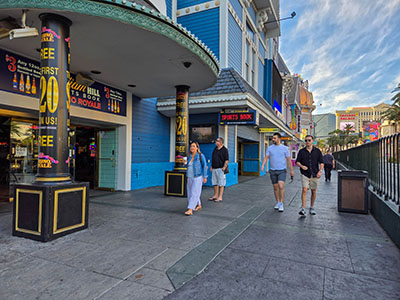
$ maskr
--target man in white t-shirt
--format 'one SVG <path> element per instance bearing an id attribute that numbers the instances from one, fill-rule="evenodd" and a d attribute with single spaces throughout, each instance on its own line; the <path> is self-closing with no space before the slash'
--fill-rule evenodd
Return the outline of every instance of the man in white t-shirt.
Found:
<path id="1" fill-rule="evenodd" d="M 266 152 L 266 156 L 264 157 L 261 169 L 262 173 L 266 164 L 270 159 L 270 177 L 274 188 L 274 192 L 275 196 L 277 202 L 274 208 L 280 212 L 283 212 L 284 210 L 283 202 L 285 193 L 284 185 L 286 178 L 286 173 L 287 165 L 289 165 L 290 170 L 290 174 L 293 179 L 294 173 L 293 167 L 291 161 L 289 150 L 287 146 L 281 144 L 281 133 L 274 133 L 272 140 L 273 145 L 269 146 Z"/>

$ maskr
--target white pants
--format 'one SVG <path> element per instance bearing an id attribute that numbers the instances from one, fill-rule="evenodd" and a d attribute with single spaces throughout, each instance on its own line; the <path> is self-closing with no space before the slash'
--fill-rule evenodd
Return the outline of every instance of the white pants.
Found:
<path id="1" fill-rule="evenodd" d="M 201 205 L 201 201 L 200 199 L 202 188 L 203 178 L 204 177 L 200 176 L 199 177 L 191 178 L 192 177 L 187 178 L 187 185 L 188 205 L 188 209 L 192 209 L 193 211 L 197 205 Z"/>

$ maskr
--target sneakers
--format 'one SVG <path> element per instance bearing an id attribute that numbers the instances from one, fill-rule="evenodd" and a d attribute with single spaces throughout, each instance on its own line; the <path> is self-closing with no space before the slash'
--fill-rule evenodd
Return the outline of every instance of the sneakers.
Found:
<path id="1" fill-rule="evenodd" d="M 312 215 L 316 215 L 316 213 L 315 209 L 311 207 L 310 210 L 310 214 Z"/>
<path id="2" fill-rule="evenodd" d="M 301 217 L 306 217 L 306 212 L 304 208 L 301 208 L 300 212 L 299 210 L 299 215 L 303 216 Z"/>
<path id="3" fill-rule="evenodd" d="M 274 207 L 275 210 L 279 210 L 279 212 L 283 212 L 284 210 L 283 203 L 279 202 L 278 201 Z"/>

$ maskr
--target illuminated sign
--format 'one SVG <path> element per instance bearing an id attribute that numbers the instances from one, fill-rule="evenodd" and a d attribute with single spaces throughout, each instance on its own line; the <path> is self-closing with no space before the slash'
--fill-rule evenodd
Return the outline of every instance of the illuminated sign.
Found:
<path id="1" fill-rule="evenodd" d="M 27 96 L 37 98 L 41 95 L 40 90 L 40 81 L 41 75 L 58 76 L 58 69 L 54 67 L 41 67 L 39 62 L 0 49 L 0 89 L 5 91 Z M 126 116 L 126 103 L 127 95 L 124 91 L 96 82 L 89 87 L 79 84 L 75 80 L 75 75 L 72 73 L 69 80 L 71 101 L 71 105 L 87 109 L 94 110 L 124 116 Z M 41 58 L 53 58 L 54 53 L 52 48 L 44 48 L 41 53 Z M 46 32 L 42 34 L 42 40 L 51 41 L 53 37 L 50 33 Z M 48 119 L 44 120 L 47 125 L 56 125 L 56 119 Z"/>
<path id="2" fill-rule="evenodd" d="M 379 133 L 380 123 L 376 122 L 363 122 L 363 131 L 365 139 L 369 142 L 374 141 L 379 139 Z"/>
<path id="3" fill-rule="evenodd" d="M 259 128 L 259 132 L 262 133 L 275 133 L 279 132 L 279 129 L 277 128 Z"/>
<path id="4" fill-rule="evenodd" d="M 219 124 L 222 125 L 247 125 L 251 124 L 255 125 L 257 124 L 257 120 L 256 111 L 252 110 L 248 110 L 250 111 L 230 112 L 223 112 L 219 113 Z"/>
<path id="5" fill-rule="evenodd" d="M 348 114 L 337 114 L 336 116 L 341 120 L 347 121 L 348 120 L 355 120 L 356 118 L 360 114 L 356 113 L 352 113 Z"/>

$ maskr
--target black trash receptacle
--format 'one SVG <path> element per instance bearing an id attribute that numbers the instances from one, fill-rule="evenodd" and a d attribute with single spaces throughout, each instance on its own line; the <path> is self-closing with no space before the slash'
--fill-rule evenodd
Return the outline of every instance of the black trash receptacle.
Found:
<path id="1" fill-rule="evenodd" d="M 338 173 L 338 211 L 342 212 L 361 213 L 368 214 L 368 172 L 364 171 L 354 170 L 339 170 Z"/>

